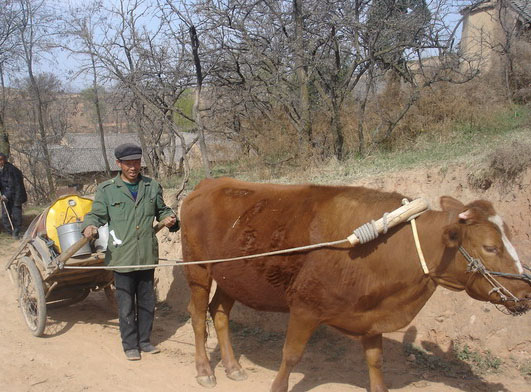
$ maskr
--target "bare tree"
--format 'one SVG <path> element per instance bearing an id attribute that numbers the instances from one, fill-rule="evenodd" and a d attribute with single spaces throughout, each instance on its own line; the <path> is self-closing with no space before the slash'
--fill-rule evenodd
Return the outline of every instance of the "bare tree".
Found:
<path id="1" fill-rule="evenodd" d="M 53 153 L 54 149 L 53 145 L 58 145 L 70 128 L 70 119 L 75 108 L 71 105 L 71 101 L 65 93 L 61 82 L 55 75 L 47 73 L 34 74 L 33 82 L 29 77 L 15 81 L 13 87 L 16 92 L 13 96 L 9 112 L 10 123 L 17 136 L 16 142 L 12 144 L 12 148 L 16 153 L 26 170 L 25 176 L 32 186 L 33 197 L 39 201 L 50 201 L 54 197 L 50 194 L 50 190 L 46 174 L 47 170 L 51 170 L 51 175 L 55 178 L 60 174 L 54 168 Z M 42 147 L 35 142 L 40 140 L 40 119 L 46 130 L 47 149 L 50 154 L 51 162 L 48 166 Z M 35 84 L 38 88 L 41 106 L 41 118 L 35 106 Z"/>
<path id="2" fill-rule="evenodd" d="M 63 16 L 61 29 L 64 37 L 69 41 L 68 45 L 61 45 L 62 48 L 67 50 L 74 54 L 87 60 L 86 62 L 82 64 L 76 74 L 77 76 L 83 73 L 91 75 L 92 85 L 90 96 L 91 103 L 94 107 L 96 115 L 97 131 L 100 137 L 100 146 L 107 176 L 110 176 L 111 172 L 110 165 L 107 156 L 105 141 L 105 132 L 103 124 L 102 105 L 100 93 L 101 91 L 98 72 L 100 66 L 94 52 L 94 31 L 97 24 L 102 22 L 97 16 L 97 10 L 100 4 L 94 3 L 92 4 L 85 4 L 83 8 L 70 8 L 69 13 Z"/>
<path id="3" fill-rule="evenodd" d="M 0 86 L 1 90 L 0 95 L 0 151 L 8 156 L 10 153 L 10 147 L 8 135 L 5 122 L 6 118 L 6 111 L 8 100 L 8 94 L 5 82 L 5 73 L 7 69 L 11 64 L 18 48 L 19 44 L 16 33 L 17 27 L 17 21 L 19 17 L 19 11 L 15 5 L 13 0 L 0 0 Z"/>
<path id="4" fill-rule="evenodd" d="M 509 0 L 500 0 L 497 9 L 497 19 L 501 28 L 501 36 L 498 42 L 492 42 L 492 48 L 501 58 L 503 79 L 507 98 L 512 102 L 515 98 L 520 99 L 519 95 L 531 97 L 531 93 L 521 93 L 530 87 L 531 79 L 531 71 L 529 71 L 529 55 L 531 52 L 531 33 L 529 33 L 529 21 L 518 15 L 518 10 Z M 525 66 L 526 61 L 527 56 L 527 71 Z"/>
<path id="5" fill-rule="evenodd" d="M 211 64 L 208 81 L 209 91 L 209 117 L 216 120 L 217 131 L 223 128 L 231 129 L 236 138 L 249 147 L 253 144 L 252 138 L 240 131 L 244 129 L 243 124 L 253 127 L 253 123 L 246 120 L 256 116 L 266 118 L 279 128 L 283 127 L 279 112 L 283 112 L 298 133 L 301 147 L 308 144 L 311 138 L 310 105 L 309 88 L 300 85 L 298 78 L 307 82 L 305 58 L 299 49 L 299 72 L 297 76 L 294 60 L 295 43 L 299 42 L 299 48 L 305 48 L 304 36 L 300 35 L 300 40 L 296 41 L 293 26 L 290 21 L 294 18 L 293 2 L 285 1 L 271 1 L 257 2 L 243 1 L 232 3 L 215 2 L 210 0 L 195 2 L 194 15 L 203 21 L 203 41 L 210 49 L 210 58 L 206 59 Z M 303 20 L 302 10 L 297 13 Z"/>
<path id="6" fill-rule="evenodd" d="M 17 21 L 17 32 L 20 42 L 22 50 L 22 59 L 25 65 L 26 70 L 31 88 L 31 92 L 38 122 L 38 130 L 36 142 L 36 147 L 42 154 L 49 195 L 50 199 L 53 199 L 55 195 L 55 185 L 52 170 L 52 164 L 48 145 L 50 141 L 46 127 L 44 118 L 45 114 L 44 102 L 38 81 L 34 72 L 34 66 L 37 59 L 46 49 L 49 44 L 50 30 L 54 31 L 52 25 L 54 18 L 44 0 L 16 0 L 20 11 Z"/>
<path id="7" fill-rule="evenodd" d="M 205 23 L 204 42 L 211 47 L 211 56 L 215 57 L 208 80 L 211 99 L 210 116 L 246 145 L 251 146 L 254 130 L 253 118 L 263 117 L 279 128 L 285 128 L 278 109 L 282 108 L 299 136 L 299 146 L 303 147 L 306 141 L 312 148 L 325 149 L 325 145 L 317 140 L 312 129 L 313 122 L 328 116 L 332 137 L 334 155 L 340 160 L 346 156 L 345 147 L 344 113 L 346 103 L 357 108 L 359 152 L 364 155 L 367 143 L 383 143 L 389 140 L 396 126 L 418 99 L 420 89 L 437 81 L 451 79 L 447 71 L 459 62 L 454 45 L 456 30 L 451 28 L 445 19 L 449 10 L 450 0 L 437 0 L 427 5 L 424 0 L 364 0 L 316 1 L 312 0 L 215 2 L 211 0 L 195 2 L 195 15 Z M 386 77 L 396 94 L 396 105 L 383 113 L 380 123 L 367 129 L 365 112 L 369 101 L 375 101 L 382 90 L 381 86 Z M 466 80 L 473 72 L 469 76 L 455 75 L 458 81 Z M 433 67 L 435 55 L 438 59 L 437 67 Z"/>
<path id="8" fill-rule="evenodd" d="M 191 86 L 191 61 L 183 61 L 184 50 L 179 42 L 167 42 L 162 32 L 163 20 L 155 15 L 157 8 L 147 1 L 129 1 L 121 0 L 115 5 L 99 8 L 105 20 L 98 24 L 98 32 L 93 36 L 94 40 L 91 51 L 99 63 L 104 68 L 107 78 L 129 94 L 125 95 L 133 112 L 138 134 L 145 153 L 145 158 L 149 171 L 154 174 L 158 173 L 162 150 L 160 146 L 166 144 L 165 135 L 170 139 L 175 136 L 180 140 L 182 155 L 184 159 L 184 175 L 181 191 L 183 190 L 189 175 L 189 169 L 186 157 L 186 142 L 174 120 L 174 115 L 177 113 L 193 122 L 193 118 L 181 111 L 176 103 L 179 99 Z M 159 23 L 148 26 L 143 22 L 148 18 Z"/>
<path id="9" fill-rule="evenodd" d="M 200 55 L 201 45 L 199 35 L 196 24 L 187 4 L 181 4 L 182 11 L 170 0 L 166 0 L 165 5 L 160 5 L 164 16 L 164 20 L 168 23 L 169 31 L 169 36 L 179 43 L 181 47 L 185 48 L 189 47 L 189 54 L 192 61 L 195 72 L 195 84 L 194 88 L 195 92 L 195 96 L 193 108 L 193 118 L 198 134 L 198 139 L 204 172 L 206 177 L 211 177 L 211 170 L 205 138 L 205 127 L 202 116 L 203 100 L 203 84 L 205 76 L 203 67 L 202 56 Z M 183 41 L 184 36 L 183 32 L 183 28 L 187 28 L 189 35 L 189 42 Z M 176 21 L 181 23 L 175 23 Z"/>

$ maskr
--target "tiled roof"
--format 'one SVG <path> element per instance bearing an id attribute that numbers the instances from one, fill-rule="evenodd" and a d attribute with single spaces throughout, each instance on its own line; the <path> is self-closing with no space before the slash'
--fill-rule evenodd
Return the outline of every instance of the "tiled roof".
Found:
<path id="1" fill-rule="evenodd" d="M 514 10 L 519 16 L 522 19 L 527 23 L 531 23 L 531 0 L 508 0 L 508 4 L 510 8 Z M 465 7 L 460 11 L 461 14 L 465 14 L 470 12 L 475 13 L 480 12 L 487 9 L 492 9 L 497 5 L 498 1 L 496 0 L 485 0 L 474 3 L 473 5 Z"/>
<path id="2" fill-rule="evenodd" d="M 102 153 L 100 148 L 84 147 L 86 148 L 55 145 L 49 147 L 49 150 L 53 168 L 57 170 L 59 173 L 74 174 L 97 172 L 105 172 L 105 165 Z M 118 170 L 115 163 L 115 158 L 113 154 L 113 149 L 107 149 L 106 154 L 112 172 Z"/>
<path id="3" fill-rule="evenodd" d="M 516 11 L 523 20 L 528 23 L 531 23 L 531 1 L 529 0 L 510 0 L 509 3 L 511 7 L 512 8 Z"/>
<path id="4" fill-rule="evenodd" d="M 475 2 L 471 5 L 467 6 L 460 9 L 460 13 L 463 15 L 469 14 L 469 13 L 473 14 L 494 8 L 496 4 L 496 0 L 484 0 L 482 1 Z"/>
<path id="5" fill-rule="evenodd" d="M 100 138 L 99 134 L 91 133 L 65 133 L 62 144 L 72 148 L 84 148 L 88 147 L 93 148 L 100 148 Z M 134 133 L 105 133 L 105 141 L 106 149 L 114 150 L 119 145 L 125 143 L 132 143 L 141 144 L 138 135 Z"/>
<path id="6" fill-rule="evenodd" d="M 62 144 L 58 145 L 50 145 L 49 150 L 52 162 L 52 166 L 60 173 L 75 174 L 97 172 L 105 172 L 105 164 L 100 145 L 100 139 L 98 134 L 67 133 L 63 139 Z M 106 154 L 111 170 L 118 170 L 115 163 L 114 149 L 119 145 L 123 143 L 132 143 L 141 144 L 137 134 L 123 133 L 109 133 L 105 135 Z M 186 143 L 191 143 L 196 134 L 187 133 L 183 133 Z M 181 151 L 177 147 L 175 157 L 177 162 L 181 156 Z"/>

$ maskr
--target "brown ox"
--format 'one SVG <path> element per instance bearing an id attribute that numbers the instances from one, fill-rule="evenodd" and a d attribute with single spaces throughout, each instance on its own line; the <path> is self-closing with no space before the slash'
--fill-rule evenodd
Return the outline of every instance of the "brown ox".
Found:
<path id="1" fill-rule="evenodd" d="M 394 331 L 410 323 L 439 285 L 454 290 L 465 290 L 473 298 L 494 303 L 503 303 L 511 312 L 522 312 L 528 309 L 531 287 L 524 280 L 502 277 L 495 278 L 521 300 L 506 300 L 478 273 L 467 272 L 467 263 L 457 248 L 461 245 L 474 257 L 481 258 L 488 270 L 522 274 L 522 267 L 514 249 L 507 238 L 507 229 L 488 201 L 477 201 L 466 206 L 451 197 L 441 197 L 442 211 L 428 211 L 416 219 L 420 240 L 430 274 L 424 274 L 419 261 L 410 225 L 404 222 L 370 242 L 355 247 L 337 246 L 286 255 L 214 264 L 185 266 L 185 273 L 191 289 L 190 310 L 195 337 L 197 380 L 202 386 L 213 387 L 216 381 L 205 351 L 206 330 L 205 325 L 207 307 L 213 317 L 224 367 L 229 378 L 243 380 L 247 376 L 234 356 L 230 341 L 228 327 L 229 314 L 235 299 L 257 310 L 289 312 L 290 316 L 280 369 L 271 387 L 272 392 L 287 391 L 289 374 L 300 359 L 308 339 L 320 324 L 327 324 L 361 340 L 368 365 L 371 391 L 387 391 L 382 376 L 382 333 Z M 247 183 L 227 178 L 203 180 L 183 202 L 181 211 L 183 256 L 185 261 L 220 259 L 343 239 L 361 225 L 399 207 L 404 196 L 358 187 L 336 187 L 305 185 L 291 186 Z M 208 301 L 212 278 L 217 282 L 217 289 L 210 305 Z"/>

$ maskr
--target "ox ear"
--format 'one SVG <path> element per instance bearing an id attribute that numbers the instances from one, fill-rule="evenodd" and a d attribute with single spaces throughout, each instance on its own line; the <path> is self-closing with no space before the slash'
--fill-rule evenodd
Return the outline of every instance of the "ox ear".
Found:
<path id="1" fill-rule="evenodd" d="M 464 211 L 465 207 L 463 203 L 456 199 L 450 196 L 443 196 L 440 198 L 440 202 L 442 210 L 448 212 L 453 213 L 456 215 Z"/>
<path id="2" fill-rule="evenodd" d="M 442 238 L 443 242 L 446 247 L 453 248 L 460 246 L 462 241 L 462 226 L 458 224 L 452 224 L 445 227 Z"/>
<path id="3" fill-rule="evenodd" d="M 486 219 L 484 212 L 480 209 L 476 207 L 471 207 L 462 212 L 458 214 L 459 221 L 460 223 L 469 224 L 477 223 L 478 222 Z"/>
<path id="4" fill-rule="evenodd" d="M 458 200 L 450 196 L 442 196 L 440 199 L 441 206 L 443 210 L 449 213 L 451 218 L 453 219 L 457 218 L 460 223 L 470 224 L 479 220 L 480 216 L 480 212 L 478 208 L 472 204 L 467 206 Z"/>

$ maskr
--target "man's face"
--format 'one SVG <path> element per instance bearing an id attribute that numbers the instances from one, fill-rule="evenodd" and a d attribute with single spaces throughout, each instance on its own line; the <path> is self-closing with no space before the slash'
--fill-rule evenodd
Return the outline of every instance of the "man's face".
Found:
<path id="1" fill-rule="evenodd" d="M 5 157 L 1 156 L 0 157 L 0 168 L 3 168 L 6 162 L 7 161 Z"/>
<path id="2" fill-rule="evenodd" d="M 124 161 L 119 160 L 115 161 L 120 168 L 122 172 L 122 178 L 129 182 L 133 183 L 137 181 L 140 171 L 141 167 L 141 158 L 136 160 L 122 160 Z"/>

